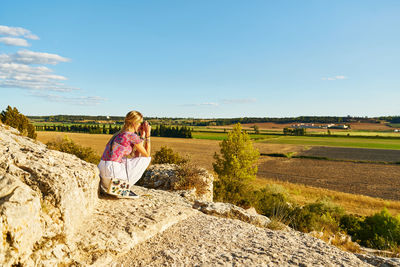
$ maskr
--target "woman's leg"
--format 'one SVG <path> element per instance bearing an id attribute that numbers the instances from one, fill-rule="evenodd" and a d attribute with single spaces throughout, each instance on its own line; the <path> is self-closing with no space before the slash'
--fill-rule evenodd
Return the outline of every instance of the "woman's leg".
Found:
<path id="1" fill-rule="evenodd" d="M 133 158 L 127 159 L 127 171 L 130 185 L 134 185 L 141 177 L 146 169 L 149 165 L 151 160 L 151 157 L 136 157 L 138 158 Z"/>

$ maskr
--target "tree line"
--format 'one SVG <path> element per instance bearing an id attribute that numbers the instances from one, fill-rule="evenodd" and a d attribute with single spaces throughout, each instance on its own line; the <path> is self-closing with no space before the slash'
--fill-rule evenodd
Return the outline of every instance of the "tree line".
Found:
<path id="1" fill-rule="evenodd" d="M 118 125 L 114 126 L 110 124 L 106 126 L 105 124 L 101 125 L 76 124 L 72 125 L 38 125 L 34 127 L 36 127 L 36 131 L 45 131 L 66 132 L 82 133 L 97 134 L 113 134 L 121 130 L 122 126 Z"/>
<path id="2" fill-rule="evenodd" d="M 185 126 L 177 127 L 179 126 L 171 126 L 159 125 L 157 126 L 151 130 L 151 136 L 170 137 L 188 138 L 192 138 L 192 128 Z"/>
<path id="3" fill-rule="evenodd" d="M 188 118 L 182 118 L 174 117 L 170 118 L 164 117 L 147 117 L 144 119 L 149 121 L 153 124 L 176 125 L 197 126 L 217 126 L 230 125 L 238 123 L 261 123 L 265 122 L 282 123 L 343 123 L 358 122 L 379 123 L 382 121 L 386 121 L 392 123 L 400 123 L 400 116 L 364 117 L 351 116 L 309 116 L 287 117 L 280 118 L 262 117 L 251 117 L 229 118 L 204 119 Z M 96 123 L 100 121 L 106 121 L 115 122 L 118 124 L 123 124 L 124 117 L 120 116 L 99 116 L 77 115 L 54 115 L 52 116 L 29 116 L 29 119 L 36 121 L 50 122 L 79 123 L 85 124 L 83 123 L 90 121 Z"/>
<path id="4" fill-rule="evenodd" d="M 45 131 L 68 132 L 82 133 L 95 134 L 113 134 L 121 130 L 122 126 L 120 125 L 105 124 L 101 125 L 93 125 L 78 124 L 74 125 L 36 125 L 36 131 Z M 151 133 L 152 136 L 167 137 L 192 138 L 192 128 L 185 126 L 177 127 L 179 126 L 171 126 L 159 125 L 152 128 Z"/>

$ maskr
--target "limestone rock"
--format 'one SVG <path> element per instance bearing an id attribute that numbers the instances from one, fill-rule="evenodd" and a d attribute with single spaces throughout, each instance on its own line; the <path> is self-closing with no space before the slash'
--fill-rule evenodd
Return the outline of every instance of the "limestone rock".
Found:
<path id="1" fill-rule="evenodd" d="M 114 262 L 114 266 L 126 267 L 133 266 L 263 266 L 346 266 L 362 267 L 371 265 L 360 260 L 352 254 L 331 246 L 320 240 L 303 233 L 275 231 L 250 225 L 241 221 L 211 216 L 203 214 L 198 214 L 176 224 L 160 234 L 137 246 L 131 251 Z"/>
<path id="2" fill-rule="evenodd" d="M 1 233 L 0 238 L 0 263 L 6 265 L 10 265 L 16 262 L 27 262 L 35 243 L 40 240 L 43 234 L 43 228 L 40 215 L 41 208 L 39 195 L 29 187 L 20 181 L 21 180 L 17 177 L 7 173 L 0 178 L 0 229 Z"/>
<path id="3" fill-rule="evenodd" d="M 99 180 L 97 166 L 85 162 L 72 155 L 47 149 L 45 145 L 20 135 L 18 131 L 5 125 L 0 125 L 0 180 L 1 188 L 0 201 L 1 231 L 5 242 L 0 243 L 1 258 L 0 265 L 8 266 L 12 264 L 32 264 L 42 261 L 47 254 L 52 253 L 56 244 L 69 244 L 77 228 L 88 214 L 90 215 L 98 199 L 98 188 Z M 29 259 L 28 257 L 32 251 L 40 251 L 40 253 L 33 253 Z"/>
<path id="4" fill-rule="evenodd" d="M 241 221 L 261 227 L 267 227 L 271 221 L 268 217 L 257 214 L 250 213 L 244 209 L 229 203 L 198 201 L 197 199 L 192 207 L 206 214 L 211 215 L 228 218 L 241 220 Z"/>
<path id="5" fill-rule="evenodd" d="M 358 258 L 364 262 L 368 263 L 374 266 L 387 267 L 396 267 L 400 266 L 400 260 L 399 258 L 395 258 L 385 257 L 375 255 L 367 254 L 355 254 Z"/>
<path id="6" fill-rule="evenodd" d="M 171 226 L 196 214 L 201 213 L 191 208 L 192 204 L 185 199 L 174 193 L 134 186 L 131 189 L 141 197 L 138 199 L 117 199 L 110 197 L 102 196 L 92 216 L 87 218 L 81 226 L 76 235 L 76 239 L 78 250 L 75 252 L 74 259 L 85 264 L 92 264 L 96 266 L 100 264 L 106 264 L 113 259 L 114 255 L 122 255 L 128 252 L 138 244 L 165 230 Z"/>
<path id="7" fill-rule="evenodd" d="M 196 188 L 192 188 L 187 190 L 176 190 L 176 184 L 180 181 L 176 174 L 178 166 L 174 164 L 155 164 L 150 166 L 143 176 L 138 182 L 137 185 L 143 186 L 147 188 L 159 189 L 162 190 L 175 191 L 182 196 L 192 201 L 196 200 L 213 201 L 213 185 L 214 177 L 209 172 L 204 169 L 200 169 L 201 174 L 200 177 L 205 183 L 205 188 L 204 192 L 200 193 L 196 192 Z"/>

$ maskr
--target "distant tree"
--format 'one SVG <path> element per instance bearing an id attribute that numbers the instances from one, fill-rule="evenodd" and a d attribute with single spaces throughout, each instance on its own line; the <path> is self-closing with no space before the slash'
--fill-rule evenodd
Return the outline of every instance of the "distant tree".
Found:
<path id="1" fill-rule="evenodd" d="M 7 106 L 6 110 L 3 110 L 0 115 L 1 122 L 19 130 L 21 134 L 27 136 L 31 138 L 36 139 L 37 135 L 35 131 L 35 127 L 33 125 L 26 116 L 20 113 L 16 107 L 12 108 L 11 106 Z"/>
<path id="2" fill-rule="evenodd" d="M 285 135 L 289 135 L 302 136 L 306 135 L 306 129 L 304 128 L 287 128 L 287 127 L 283 129 L 284 136 Z"/>
<path id="3" fill-rule="evenodd" d="M 255 134 L 259 134 L 260 133 L 259 128 L 259 126 L 257 125 L 253 125 L 252 127 L 255 133 Z"/>
<path id="4" fill-rule="evenodd" d="M 232 131 L 229 132 L 227 138 L 220 143 L 220 154 L 215 153 L 214 157 L 215 161 L 213 164 L 214 171 L 218 174 L 218 180 L 215 182 L 214 191 L 215 200 L 229 202 L 235 204 L 241 205 L 243 200 L 246 199 L 246 195 L 249 191 L 250 183 L 255 178 L 258 169 L 257 165 L 257 161 L 259 157 L 259 151 L 253 147 L 253 145 L 249 135 L 242 130 L 240 123 L 239 123 L 234 126 Z"/>

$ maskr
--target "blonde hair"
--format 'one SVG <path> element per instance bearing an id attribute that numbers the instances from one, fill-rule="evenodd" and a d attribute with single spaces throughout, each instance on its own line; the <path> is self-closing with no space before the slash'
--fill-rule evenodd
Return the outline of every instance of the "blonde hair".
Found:
<path id="1" fill-rule="evenodd" d="M 133 124 L 135 123 L 142 122 L 143 120 L 143 116 L 140 112 L 136 111 L 131 111 L 127 113 L 124 121 L 124 125 L 122 129 L 122 131 L 125 131 L 132 127 Z"/>

